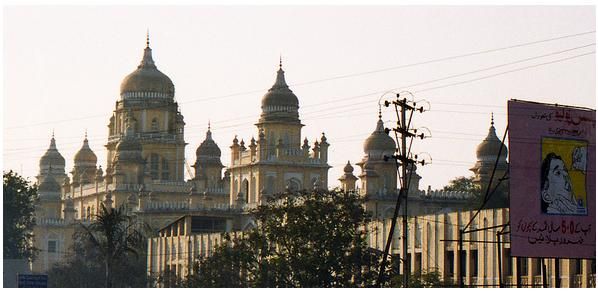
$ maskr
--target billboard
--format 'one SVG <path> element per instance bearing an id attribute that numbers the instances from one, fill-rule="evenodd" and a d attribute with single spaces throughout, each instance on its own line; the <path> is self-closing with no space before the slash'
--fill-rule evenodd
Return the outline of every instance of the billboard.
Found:
<path id="1" fill-rule="evenodd" d="M 511 244 L 512 256 L 531 257 L 579 258 L 595 258 L 596 254 L 595 240 L 596 236 L 596 200 L 595 175 L 596 151 L 595 136 L 596 114 L 595 110 L 522 101 L 510 100 L 508 104 L 508 117 L 510 161 L 509 174 Z"/>

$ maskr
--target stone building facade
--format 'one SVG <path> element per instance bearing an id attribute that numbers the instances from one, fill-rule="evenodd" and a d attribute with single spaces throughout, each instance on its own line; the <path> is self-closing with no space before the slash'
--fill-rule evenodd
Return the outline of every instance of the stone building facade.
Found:
<path id="1" fill-rule="evenodd" d="M 222 232 L 241 231 L 254 225 L 248 211 L 276 193 L 328 187 L 328 157 L 330 145 L 324 133 L 312 144 L 301 136 L 302 125 L 298 111 L 299 99 L 287 85 L 284 72 L 280 63 L 274 84 L 263 96 L 261 102 L 261 114 L 256 124 L 257 139 L 251 138 L 248 143 L 235 137 L 230 148 L 231 164 L 226 167 L 221 162 L 222 151 L 212 137 L 213 133 L 209 125 L 204 140 L 197 146 L 192 179 L 185 180 L 184 172 L 188 167 L 184 151 L 187 144 L 184 135 L 185 122 L 175 98 L 175 88 L 172 80 L 158 69 L 154 61 L 148 39 L 139 66 L 122 80 L 120 94 L 108 123 L 107 153 L 104 170 L 89 145 L 86 133 L 81 148 L 74 157 L 74 166 L 68 175 L 64 158 L 58 150 L 56 139 L 52 136 L 48 150 L 40 159 L 38 180 L 40 199 L 36 212 L 37 224 L 34 229 L 34 245 L 42 251 L 32 265 L 33 272 L 45 272 L 55 262 L 61 261 L 68 255 L 73 233 L 78 225 L 91 222 L 103 206 L 119 207 L 124 205 L 129 212 L 156 229 L 160 229 L 185 216 L 199 217 L 212 228 L 203 228 L 201 232 Z M 384 131 L 384 124 L 379 116 L 374 130 L 364 143 L 364 155 L 357 164 L 361 170 L 356 176 L 352 165 L 348 162 L 340 179 L 344 191 L 355 191 L 367 198 L 366 209 L 372 213 L 374 218 L 381 220 L 391 218 L 398 193 L 395 161 L 385 161 L 384 156 L 393 154 L 397 145 Z M 409 169 L 412 178 L 409 190 L 409 214 L 413 216 L 434 213 L 446 213 L 470 207 L 471 193 L 421 190 L 416 166 Z M 478 162 L 473 170 L 481 184 L 491 171 L 490 157 L 500 143 L 491 125 L 488 137 L 478 148 Z"/>
<path id="2" fill-rule="evenodd" d="M 410 273 L 438 272 L 442 281 L 454 287 L 458 287 L 458 277 L 462 276 L 465 287 L 489 287 L 498 288 L 501 283 L 503 287 L 543 287 L 542 264 L 546 264 L 546 286 L 550 288 L 560 287 L 567 288 L 595 288 L 595 260 L 583 259 L 547 259 L 510 257 L 509 234 L 500 235 L 502 244 L 498 244 L 497 233 L 501 230 L 508 231 L 509 227 L 488 229 L 488 227 L 504 225 L 508 220 L 508 208 L 483 209 L 473 220 L 470 229 L 479 231 L 465 234 L 463 247 L 460 253 L 456 241 L 460 229 L 468 223 L 476 211 L 458 211 L 410 217 L 408 225 L 408 260 Z M 148 274 L 158 274 L 168 269 L 181 277 L 187 276 L 194 259 L 199 256 L 210 256 L 215 246 L 223 241 L 224 233 L 200 233 L 193 231 L 192 216 L 186 216 L 174 222 L 160 231 L 158 236 L 148 240 Z M 390 228 L 391 219 L 380 219 L 369 224 L 367 242 L 370 247 L 383 251 Z M 391 254 L 396 257 L 401 257 L 401 225 L 396 226 L 391 247 Z M 231 237 L 242 236 L 242 232 L 229 233 Z"/>

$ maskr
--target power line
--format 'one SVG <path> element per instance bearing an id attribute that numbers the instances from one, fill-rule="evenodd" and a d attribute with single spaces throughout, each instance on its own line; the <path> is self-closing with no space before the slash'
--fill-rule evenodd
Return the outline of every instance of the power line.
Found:
<path id="1" fill-rule="evenodd" d="M 596 31 L 590 31 L 581 33 L 573 34 L 552 38 L 509 46 L 470 53 L 447 57 L 435 59 L 427 61 L 371 71 L 344 75 L 328 78 L 300 83 L 291 84 L 291 86 L 300 86 L 337 79 L 345 78 L 362 75 L 408 67 L 409 67 L 438 62 L 458 58 L 476 55 L 524 46 L 578 36 L 593 33 Z M 264 89 L 254 90 L 217 96 L 213 97 L 203 98 L 181 102 L 179 104 L 184 104 L 215 99 L 219 99 L 236 96 L 263 92 L 267 90 L 267 88 Z M 66 122 L 74 120 L 81 120 L 99 117 L 104 117 L 107 115 L 104 114 L 98 115 L 53 121 L 4 128 L 7 129 L 14 129 L 51 123 L 57 123 Z M 573 48 L 562 51 L 551 53 L 546 55 L 538 56 L 498 66 L 502 66 L 515 63 L 561 53 L 593 45 L 595 44 L 591 44 Z M 443 79 L 439 79 L 421 83 L 435 82 Z M 327 102 L 310 105 L 306 105 L 307 107 L 326 103 Z M 420 84 L 413 84 L 402 88 L 415 86 Z M 491 68 L 481 69 L 486 70 Z"/>

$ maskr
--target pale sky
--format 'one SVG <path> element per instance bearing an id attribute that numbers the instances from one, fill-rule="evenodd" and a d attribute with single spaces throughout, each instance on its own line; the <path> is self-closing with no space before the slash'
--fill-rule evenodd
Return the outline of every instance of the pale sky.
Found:
<path id="1" fill-rule="evenodd" d="M 452 6 L 162 6 L 36 6 L 4 7 L 3 170 L 13 169 L 32 179 L 39 171 L 39 159 L 47 149 L 54 129 L 58 149 L 65 158 L 67 171 L 72 170 L 74 154 L 80 149 L 86 129 L 99 165 L 106 166 L 107 125 L 117 100 L 122 79 L 135 69 L 141 59 L 148 27 L 155 61 L 159 69 L 173 80 L 180 109 L 185 119 L 186 158 L 189 164 L 195 163 L 195 150 L 205 137 L 207 122 L 211 120 L 213 136 L 223 152 L 222 161 L 226 166 L 230 159 L 229 145 L 236 134 L 247 141 L 258 134 L 254 124 L 259 118 L 261 97 L 273 83 L 281 53 L 287 82 L 299 98 L 303 134 L 312 143 L 324 131 L 331 145 L 329 156 L 329 187 L 336 186 L 347 159 L 354 163 L 363 158 L 363 142 L 376 127 L 379 98 L 388 90 L 411 90 L 417 100 L 426 99 L 431 105 L 431 111 L 413 115 L 415 128 L 426 127 L 433 133 L 431 138 L 413 141 L 412 153 L 428 152 L 433 162 L 417 170 L 423 178 L 419 188 L 440 188 L 454 177 L 471 175 L 469 169 L 475 164 L 475 149 L 487 134 L 493 111 L 498 135 L 501 139 L 506 126 L 507 100 L 511 98 L 596 108 L 595 7 L 591 6 Z M 397 121 L 393 110 L 383 107 L 383 118 L 389 128 Z M 382 100 L 394 98 L 387 94 Z"/>

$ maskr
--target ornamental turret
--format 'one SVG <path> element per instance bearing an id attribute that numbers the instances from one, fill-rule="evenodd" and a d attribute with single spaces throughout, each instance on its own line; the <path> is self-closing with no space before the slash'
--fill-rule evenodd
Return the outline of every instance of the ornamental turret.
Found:
<path id="1" fill-rule="evenodd" d="M 39 218 L 60 218 L 61 202 L 61 187 L 52 174 L 49 174 L 44 176 L 42 181 L 39 185 L 38 189 L 39 197 L 38 206 L 36 211 Z"/>
<path id="2" fill-rule="evenodd" d="M 58 183 L 61 183 L 67 175 L 65 173 L 65 160 L 58 150 L 56 146 L 56 141 L 54 137 L 54 132 L 52 135 L 50 142 L 50 146 L 44 154 L 40 159 L 39 165 L 40 169 L 39 174 L 37 177 L 38 183 L 42 182 L 44 177 L 51 172 L 52 176 L 55 178 Z"/>
<path id="3" fill-rule="evenodd" d="M 88 142 L 87 133 L 86 134 L 81 149 L 75 154 L 74 161 L 74 167 L 71 173 L 73 176 L 73 182 L 76 186 L 80 183 L 84 184 L 93 183 L 97 169 L 96 167 L 97 161 L 97 157 L 90 147 Z"/>
<path id="4" fill-rule="evenodd" d="M 477 160 L 475 165 L 470 169 L 474 174 L 474 182 L 480 187 L 482 195 L 488 189 L 494 166 L 498 158 L 492 184 L 489 190 L 493 190 L 508 170 L 508 161 L 507 163 L 508 150 L 498 137 L 494 125 L 493 113 L 491 119 L 491 125 L 485 138 L 477 147 L 476 152 L 476 156 Z M 508 187 L 503 180 L 485 207 L 489 208 L 508 207 Z"/>
<path id="5" fill-rule="evenodd" d="M 221 150 L 213 139 L 210 126 L 209 124 L 205 139 L 196 150 L 196 161 L 193 167 L 195 170 L 195 176 L 194 180 L 200 180 L 205 181 L 204 187 L 215 187 L 220 186 L 221 174 L 223 166 L 221 162 Z"/>
<path id="6" fill-rule="evenodd" d="M 396 166 L 395 161 L 391 158 L 385 160 L 385 157 L 390 157 L 396 152 L 396 142 L 385 132 L 384 123 L 381 118 L 381 114 L 379 111 L 378 120 L 375 129 L 365 141 L 363 149 L 365 155 L 361 162 L 357 163 L 362 169 L 362 173 L 360 177 L 362 181 L 362 189 L 369 195 L 377 193 L 385 194 L 390 193 L 397 193 L 397 183 Z"/>
<path id="7" fill-rule="evenodd" d="M 349 160 L 343 169 L 344 173 L 338 180 L 341 182 L 341 187 L 343 191 L 347 192 L 354 191 L 355 189 L 355 184 L 357 180 L 357 178 L 353 173 L 354 167 L 350 164 Z"/>
<path id="8" fill-rule="evenodd" d="M 282 140 L 282 146 L 281 150 L 292 150 L 299 149 L 301 145 L 301 129 L 303 125 L 301 124 L 298 111 L 299 107 L 299 102 L 297 97 L 286 83 L 285 76 L 281 61 L 274 85 L 270 88 L 262 98 L 261 103 L 262 112 L 256 125 L 259 131 L 263 131 L 268 142 L 268 155 L 272 156 L 277 154 L 277 149 L 278 141 Z"/>

